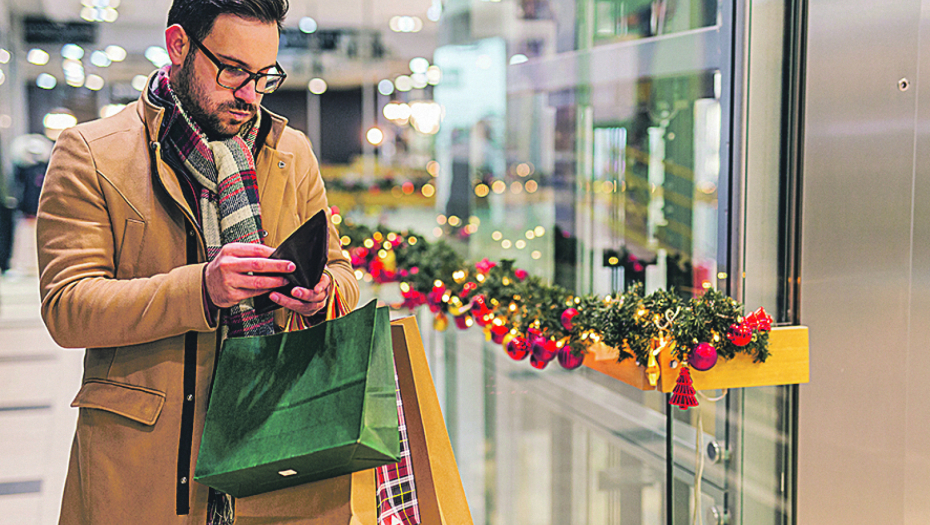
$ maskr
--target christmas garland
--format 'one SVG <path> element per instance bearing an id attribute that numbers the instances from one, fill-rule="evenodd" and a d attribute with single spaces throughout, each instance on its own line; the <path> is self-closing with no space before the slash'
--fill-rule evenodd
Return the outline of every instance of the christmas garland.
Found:
<path id="1" fill-rule="evenodd" d="M 638 365 L 647 365 L 647 373 L 656 368 L 655 356 L 664 348 L 670 348 L 674 357 L 698 370 L 708 370 L 719 358 L 731 359 L 738 353 L 749 354 L 757 362 L 764 362 L 768 356 L 768 337 L 772 321 L 762 308 L 744 317 L 741 303 L 716 290 L 709 289 L 700 297 L 683 299 L 671 291 L 659 290 L 645 296 L 642 284 L 634 284 L 626 292 L 602 297 L 591 295 L 580 296 L 515 267 L 512 260 L 493 262 L 486 259 L 470 265 L 445 241 L 429 242 L 417 234 L 373 229 L 343 221 L 341 225 L 342 242 L 360 278 L 367 272 L 376 283 L 399 282 L 404 301 L 394 307 L 413 309 L 425 304 L 435 314 L 434 325 L 438 330 L 446 330 L 450 315 L 458 328 L 465 329 L 476 324 L 483 328 L 487 338 L 503 345 L 510 358 L 521 360 L 529 356 L 531 367 L 542 369 L 555 359 L 567 370 L 581 366 L 585 353 L 593 344 L 600 343 L 619 349 L 619 360 L 634 359 Z"/>

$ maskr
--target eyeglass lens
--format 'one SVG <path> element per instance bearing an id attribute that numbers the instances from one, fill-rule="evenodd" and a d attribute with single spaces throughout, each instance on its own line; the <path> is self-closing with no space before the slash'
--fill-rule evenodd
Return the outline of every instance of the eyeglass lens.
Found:
<path id="1" fill-rule="evenodd" d="M 232 67 L 225 67 L 220 72 L 218 76 L 218 81 L 220 85 L 228 89 L 239 89 L 252 78 L 251 74 L 243 69 Z M 277 69 L 273 68 L 269 73 L 260 75 L 256 78 L 256 91 L 263 93 L 269 93 L 278 88 L 284 78 Z"/>

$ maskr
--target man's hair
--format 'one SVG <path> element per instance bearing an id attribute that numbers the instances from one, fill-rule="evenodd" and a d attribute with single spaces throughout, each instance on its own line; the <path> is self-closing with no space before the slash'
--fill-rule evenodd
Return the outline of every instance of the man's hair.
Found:
<path id="1" fill-rule="evenodd" d="M 212 29 L 217 17 L 224 14 L 229 14 L 266 23 L 276 23 L 280 34 L 283 21 L 288 10 L 288 0 L 174 0 L 168 14 L 167 27 L 177 24 L 183 27 L 188 34 L 199 41 L 205 39 Z"/>

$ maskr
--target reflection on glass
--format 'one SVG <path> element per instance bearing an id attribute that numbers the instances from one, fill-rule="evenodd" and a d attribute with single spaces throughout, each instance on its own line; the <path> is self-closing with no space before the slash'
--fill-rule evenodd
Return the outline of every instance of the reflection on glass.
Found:
<path id="1" fill-rule="evenodd" d="M 632 40 L 675 33 L 716 24 L 717 14 L 717 2 L 712 0 L 699 1 L 681 0 L 594 0 L 595 33 L 594 38 L 598 44 L 620 41 Z"/>
<path id="2" fill-rule="evenodd" d="M 379 159 L 399 167 L 417 166 L 427 178 L 435 207 L 370 215 L 392 227 L 420 229 L 448 242 L 471 259 L 514 259 L 515 265 L 579 293 L 613 294 L 641 281 L 648 292 L 669 287 L 684 297 L 696 296 L 726 279 L 728 242 L 722 235 L 721 199 L 729 194 L 728 139 L 731 132 L 730 31 L 717 0 L 540 0 L 496 1 L 448 0 L 442 4 L 437 48 L 408 71 L 394 71 L 394 89 L 383 89 L 378 113 L 387 129 Z M 510 358 L 478 330 L 437 330 L 428 311 L 421 311 L 420 324 L 475 522 L 501 525 L 686 523 L 698 501 L 704 508 L 739 500 L 746 484 L 740 465 L 723 462 L 704 465 L 700 499 L 693 495 L 698 421 L 703 430 L 702 441 L 728 447 L 738 440 L 733 429 L 744 423 L 767 436 L 774 431 L 766 420 L 744 417 L 741 394 L 702 404 L 701 410 L 669 412 L 664 394 L 637 390 L 586 368 L 569 373 L 552 366 L 540 372 Z M 424 70 L 442 72 L 419 89 L 409 75 Z M 773 478 L 772 459 L 746 476 Z M 756 483 L 755 492 L 770 490 L 770 485 Z M 417 107 L 434 110 L 416 114 Z"/>

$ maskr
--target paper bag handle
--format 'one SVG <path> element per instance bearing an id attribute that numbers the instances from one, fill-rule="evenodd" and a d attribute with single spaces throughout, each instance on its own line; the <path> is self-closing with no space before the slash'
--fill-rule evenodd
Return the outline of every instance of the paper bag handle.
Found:
<path id="1" fill-rule="evenodd" d="M 329 275 L 332 285 L 330 286 L 329 295 L 326 305 L 326 313 L 325 320 L 331 320 L 344 315 L 349 312 L 344 300 L 339 283 L 328 269 L 324 269 L 324 273 Z M 311 324 L 308 318 L 294 311 L 289 311 L 288 317 L 284 329 L 286 332 L 307 329 Z"/>

